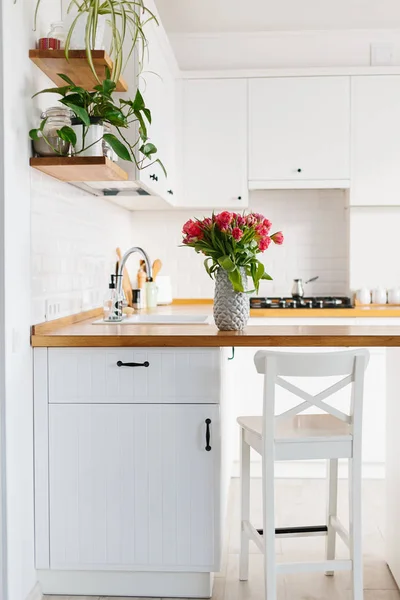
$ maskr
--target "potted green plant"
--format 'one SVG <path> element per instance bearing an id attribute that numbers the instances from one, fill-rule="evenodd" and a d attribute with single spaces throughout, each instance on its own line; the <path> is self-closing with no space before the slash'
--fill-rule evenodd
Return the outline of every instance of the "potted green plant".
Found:
<path id="1" fill-rule="evenodd" d="M 135 47 L 139 54 L 139 61 L 142 62 L 147 46 L 147 41 L 144 28 L 149 21 L 154 21 L 158 23 L 155 15 L 145 5 L 143 0 L 70 0 L 67 10 L 67 28 L 65 46 L 65 54 L 68 60 L 69 50 L 77 47 L 77 41 L 73 38 L 81 39 L 82 47 L 86 50 L 87 60 L 94 75 L 98 79 L 92 57 L 92 50 L 99 46 L 99 29 L 103 27 L 105 22 L 110 34 L 111 39 L 109 53 L 113 61 L 113 69 L 110 77 L 113 81 L 117 82 Z M 35 15 L 35 25 L 41 1 L 37 0 Z"/>
<path id="2" fill-rule="evenodd" d="M 147 125 L 151 123 L 151 111 L 146 107 L 145 102 L 138 89 L 134 99 L 124 99 L 114 100 L 113 96 L 116 86 L 115 82 L 108 78 L 95 87 L 94 91 L 90 92 L 77 85 L 65 74 L 57 74 L 61 79 L 66 82 L 65 86 L 41 90 L 35 96 L 44 93 L 54 93 L 61 96 L 60 103 L 72 111 L 75 116 L 72 126 L 62 126 L 56 133 L 60 139 L 71 144 L 73 155 L 102 155 L 102 141 L 104 140 L 121 159 L 136 163 L 137 169 L 143 169 L 157 162 L 166 171 L 160 159 L 155 157 L 157 150 L 156 146 L 148 140 Z M 32 140 L 43 138 L 46 143 L 51 146 L 55 154 L 59 153 L 45 133 L 46 119 L 43 119 L 39 127 L 28 132 Z M 128 140 L 125 131 L 129 128 L 137 133 L 133 143 Z M 105 132 L 104 125 L 110 125 L 116 133 Z"/>

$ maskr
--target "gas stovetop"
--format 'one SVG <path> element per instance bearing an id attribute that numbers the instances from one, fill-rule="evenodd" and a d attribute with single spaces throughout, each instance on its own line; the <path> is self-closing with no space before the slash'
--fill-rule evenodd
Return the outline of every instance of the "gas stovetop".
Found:
<path id="1" fill-rule="evenodd" d="M 351 299 L 347 297 L 305 297 L 301 298 L 295 297 L 282 297 L 278 298 L 258 297 L 252 297 L 250 300 L 250 307 L 253 309 L 307 309 L 331 309 L 352 308 L 353 306 Z"/>

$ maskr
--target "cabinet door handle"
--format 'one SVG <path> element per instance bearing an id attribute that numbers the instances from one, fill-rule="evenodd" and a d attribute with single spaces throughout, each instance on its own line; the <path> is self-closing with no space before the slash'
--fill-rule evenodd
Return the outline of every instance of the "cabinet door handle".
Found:
<path id="1" fill-rule="evenodd" d="M 137 363 L 133 362 L 129 363 L 124 363 L 121 361 L 119 361 L 116 363 L 118 367 L 149 367 L 150 365 L 151 364 L 147 361 L 146 361 L 142 363 Z"/>
<path id="2" fill-rule="evenodd" d="M 158 176 L 154 174 L 152 174 L 148 177 L 154 181 L 158 181 Z"/>
<path id="3" fill-rule="evenodd" d="M 206 425 L 206 444 L 205 449 L 207 452 L 211 451 L 210 440 L 210 429 L 211 419 L 207 418 L 205 421 Z"/>
<path id="4" fill-rule="evenodd" d="M 171 190 L 167 190 L 167 193 L 171 195 L 175 194 L 174 193 L 173 190 L 169 189 Z"/>

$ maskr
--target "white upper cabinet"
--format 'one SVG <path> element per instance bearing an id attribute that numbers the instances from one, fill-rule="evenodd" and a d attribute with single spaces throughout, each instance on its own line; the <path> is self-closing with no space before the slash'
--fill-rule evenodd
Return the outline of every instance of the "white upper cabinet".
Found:
<path id="1" fill-rule="evenodd" d="M 183 82 L 182 149 L 182 171 L 181 175 L 183 180 L 181 206 L 207 208 L 233 208 L 239 211 L 248 205 L 247 157 L 247 81 L 238 79 L 201 80 L 187 80 Z"/>
<path id="2" fill-rule="evenodd" d="M 158 150 L 156 157 L 160 159 L 166 168 L 168 176 L 166 177 L 160 164 L 156 163 L 140 172 L 140 180 L 157 194 L 172 204 L 174 203 L 176 184 L 176 141 L 177 137 L 176 116 L 176 79 L 169 50 L 163 43 L 163 32 L 156 24 L 151 22 L 146 31 L 148 42 L 143 69 L 140 79 L 140 89 L 147 105 L 150 109 L 152 114 L 152 122 L 149 126 L 149 141 L 155 144 Z"/>
<path id="3" fill-rule="evenodd" d="M 249 171 L 250 189 L 257 188 L 336 187 L 347 187 L 350 174 L 350 77 L 288 77 L 251 79 L 249 83 Z"/>
<path id="4" fill-rule="evenodd" d="M 350 205 L 400 205 L 400 180 L 399 176 L 400 152 L 400 76 L 358 76 L 352 78 L 352 163 Z"/>

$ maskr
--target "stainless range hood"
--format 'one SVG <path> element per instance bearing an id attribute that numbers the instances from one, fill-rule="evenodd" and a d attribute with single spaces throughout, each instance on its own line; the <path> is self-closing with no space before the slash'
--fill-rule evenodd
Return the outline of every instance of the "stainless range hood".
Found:
<path id="1" fill-rule="evenodd" d="M 89 193 L 97 196 L 110 197 L 125 197 L 150 196 L 154 195 L 142 182 L 134 181 L 104 181 L 82 182 L 75 182 L 71 181 L 70 184 Z"/>

